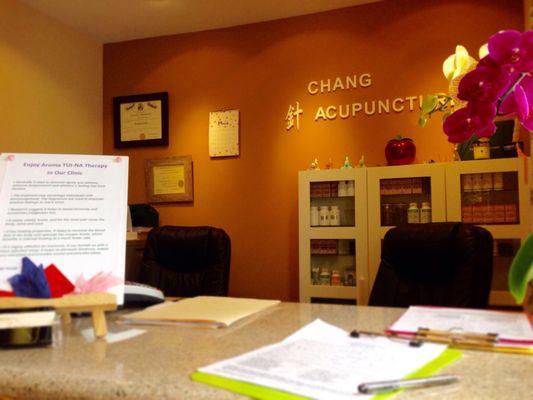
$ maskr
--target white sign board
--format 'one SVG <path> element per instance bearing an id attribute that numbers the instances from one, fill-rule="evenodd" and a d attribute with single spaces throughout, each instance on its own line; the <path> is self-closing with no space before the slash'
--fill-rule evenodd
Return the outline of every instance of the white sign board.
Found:
<path id="1" fill-rule="evenodd" d="M 239 156 L 239 110 L 227 110 L 225 111 L 220 111 L 210 112 L 209 117 L 209 153 L 210 157 L 218 157 Z"/>
<path id="2" fill-rule="evenodd" d="M 128 173 L 128 158 L 111 156 L 31 154 L 4 153 L 0 157 L 0 290 L 11 290 L 8 278 L 20 272 L 22 257 L 27 256 L 37 265 L 47 266 L 53 263 L 73 284 L 81 273 L 87 280 L 99 272 L 111 272 L 113 276 L 125 279 L 125 259 Z M 108 291 L 117 295 L 118 304 L 123 304 L 124 285 L 118 285 Z"/>

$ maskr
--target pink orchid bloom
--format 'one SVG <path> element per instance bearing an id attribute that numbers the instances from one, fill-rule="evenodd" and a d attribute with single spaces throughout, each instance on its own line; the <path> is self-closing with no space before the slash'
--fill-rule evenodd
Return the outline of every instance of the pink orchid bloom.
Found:
<path id="1" fill-rule="evenodd" d="M 461 143 L 471 138 L 474 134 L 478 137 L 489 137 L 495 132 L 496 128 L 494 122 L 494 118 L 496 114 L 496 104 L 487 102 L 479 103 L 470 102 L 467 106 L 456 111 L 446 118 L 443 125 L 444 131 L 448 137 L 448 141 L 452 143 Z"/>
<path id="2" fill-rule="evenodd" d="M 462 100 L 469 101 L 494 102 L 504 94 L 508 88 L 510 83 L 510 75 L 500 67 L 493 68 L 485 66 L 479 66 L 464 76 L 459 83 L 458 92 L 458 97 Z"/>
<path id="3" fill-rule="evenodd" d="M 505 30 L 498 32 L 490 37 L 488 43 L 489 55 L 494 61 L 500 65 L 510 64 L 517 70 L 521 72 L 528 72 L 533 70 L 533 31 L 527 31 L 523 33 L 515 30 Z"/>
<path id="4" fill-rule="evenodd" d="M 527 76 L 517 84 L 513 92 L 508 95 L 502 102 L 499 109 L 501 114 L 506 115 L 516 115 L 523 126 L 529 130 L 533 130 L 533 77 Z"/>

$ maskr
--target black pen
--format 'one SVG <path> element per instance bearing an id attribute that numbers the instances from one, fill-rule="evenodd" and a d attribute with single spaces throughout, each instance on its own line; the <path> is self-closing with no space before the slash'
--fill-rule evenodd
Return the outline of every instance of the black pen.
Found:
<path id="1" fill-rule="evenodd" d="M 460 379 L 456 376 L 450 375 L 438 375 L 438 376 L 422 378 L 382 381 L 363 383 L 358 386 L 359 393 L 368 394 L 386 392 L 388 392 L 400 389 L 429 387 L 457 382 Z"/>

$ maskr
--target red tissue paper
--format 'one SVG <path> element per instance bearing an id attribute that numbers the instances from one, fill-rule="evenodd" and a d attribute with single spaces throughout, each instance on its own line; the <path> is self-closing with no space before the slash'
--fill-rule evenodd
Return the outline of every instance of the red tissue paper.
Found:
<path id="1" fill-rule="evenodd" d="M 0 297 L 14 297 L 15 295 L 15 293 L 11 291 L 8 291 L 0 290 Z"/>
<path id="2" fill-rule="evenodd" d="M 44 271 L 47 280 L 50 288 L 51 298 L 57 298 L 69 293 L 73 292 L 75 287 L 61 272 L 54 264 L 50 264 Z"/>

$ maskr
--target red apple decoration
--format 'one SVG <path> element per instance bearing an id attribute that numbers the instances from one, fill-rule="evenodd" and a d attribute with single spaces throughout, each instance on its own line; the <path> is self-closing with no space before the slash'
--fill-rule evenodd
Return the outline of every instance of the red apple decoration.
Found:
<path id="1" fill-rule="evenodd" d="M 414 161 L 416 153 L 416 148 L 414 143 L 412 139 L 408 138 L 403 138 L 399 135 L 393 139 L 388 142 L 385 148 L 385 154 L 387 161 L 388 165 L 404 165 L 412 163 Z"/>

